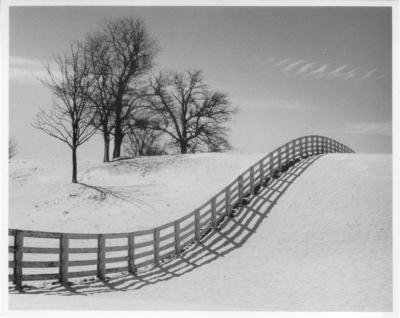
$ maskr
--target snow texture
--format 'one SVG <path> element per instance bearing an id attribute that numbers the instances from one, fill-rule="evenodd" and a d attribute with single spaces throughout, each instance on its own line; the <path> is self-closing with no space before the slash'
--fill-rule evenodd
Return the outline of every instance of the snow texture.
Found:
<path id="1" fill-rule="evenodd" d="M 225 219 L 220 225 L 219 231 L 211 231 L 199 245 L 194 244 L 179 258 L 164 260 L 160 267 L 150 268 L 135 275 L 126 273 L 115 275 L 105 282 L 93 278 L 77 282 L 67 287 L 55 284 L 27 287 L 22 295 L 11 288 L 9 294 L 9 310 L 137 310 L 160 311 L 164 310 L 241 311 L 335 311 L 391 312 L 393 287 L 392 268 L 392 156 L 376 154 L 329 154 L 311 157 L 301 161 L 277 179 L 273 180 L 236 213 L 235 217 Z M 182 156 L 146 158 L 114 162 L 107 164 L 86 160 L 79 161 L 79 185 L 69 183 L 69 162 L 62 160 L 36 160 L 12 161 L 10 165 L 10 228 L 71 233 L 114 233 L 148 229 L 167 223 L 185 215 L 212 197 L 251 165 L 261 159 L 266 154 L 204 154 Z"/>

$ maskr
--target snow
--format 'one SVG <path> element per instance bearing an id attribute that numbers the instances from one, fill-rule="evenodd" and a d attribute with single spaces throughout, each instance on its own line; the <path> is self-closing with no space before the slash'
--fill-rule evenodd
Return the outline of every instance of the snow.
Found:
<path id="1" fill-rule="evenodd" d="M 191 212 L 205 202 L 222 189 L 250 166 L 265 156 L 265 154 L 206 154 L 151 157 L 117 161 L 106 163 L 96 160 L 78 160 L 78 184 L 71 184 L 71 165 L 69 160 L 26 160 L 10 161 L 10 195 L 9 200 L 10 208 L 9 227 L 28 230 L 77 233 L 107 233 L 130 232 L 153 228 L 175 220 Z"/>
<path id="2" fill-rule="evenodd" d="M 389 312 L 393 311 L 392 240 L 392 156 L 379 154 L 328 154 L 303 160 L 278 179 L 272 181 L 231 219 L 226 219 L 218 231 L 213 231 L 198 245 L 194 245 L 180 257 L 135 275 L 119 274 L 107 282 L 89 280 L 67 287 L 49 284 L 26 289 L 22 295 L 10 289 L 9 300 L 10 310 L 71 310 L 222 311 L 308 312 L 312 311 L 349 312 Z M 71 233 L 114 233 L 148 229 L 167 223 L 187 214 L 212 197 L 251 165 L 261 159 L 266 154 L 242 154 L 232 153 L 157 157 L 118 161 L 107 164 L 91 160 L 80 160 L 78 178 L 82 184 L 74 185 L 69 182 L 69 162 L 65 160 L 13 160 L 10 165 L 10 228 Z M 102 198 L 100 192 L 92 187 L 109 192 Z"/>

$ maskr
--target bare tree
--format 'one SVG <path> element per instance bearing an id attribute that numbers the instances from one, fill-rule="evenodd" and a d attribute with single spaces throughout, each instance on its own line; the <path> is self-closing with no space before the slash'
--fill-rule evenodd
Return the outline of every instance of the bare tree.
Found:
<path id="1" fill-rule="evenodd" d="M 113 79 L 112 61 L 109 52 L 110 48 L 101 33 L 94 33 L 87 36 L 84 49 L 85 47 L 90 64 L 90 74 L 94 80 L 92 84 L 93 90 L 90 96 L 91 107 L 94 113 L 92 123 L 103 135 L 104 145 L 104 151 L 103 162 L 109 162 L 109 147 L 112 136 L 113 129 L 115 128 L 115 97 L 117 88 Z"/>
<path id="2" fill-rule="evenodd" d="M 126 134 L 127 138 L 124 142 L 124 151 L 126 155 L 130 157 L 151 156 L 163 155 L 167 154 L 167 143 L 162 140 L 162 132 L 158 132 L 151 129 L 145 128 L 141 128 L 133 127 L 131 132 Z"/>
<path id="3" fill-rule="evenodd" d="M 42 63 L 46 70 L 49 77 L 48 79 L 37 79 L 50 90 L 55 96 L 51 110 L 47 112 L 40 108 L 32 126 L 43 131 L 50 136 L 58 139 L 67 144 L 72 150 L 72 182 L 77 184 L 77 148 L 88 140 L 95 132 L 95 128 L 91 124 L 92 114 L 90 110 L 89 103 L 91 99 L 93 79 L 90 75 L 90 70 L 89 59 L 85 50 L 82 49 L 80 43 L 76 42 L 75 45 L 71 43 L 70 51 L 62 54 L 52 55 L 57 67 L 57 71 L 51 69 L 49 60 L 45 59 Z"/>
<path id="4" fill-rule="evenodd" d="M 13 157 L 19 153 L 19 147 L 18 142 L 14 136 L 10 138 L 9 139 L 9 159 L 13 158 Z"/>
<path id="5" fill-rule="evenodd" d="M 114 124 L 112 133 L 114 136 L 114 142 L 113 159 L 121 156 L 121 148 L 125 132 L 125 126 L 129 126 L 129 122 L 132 114 L 139 104 L 146 85 L 144 77 L 153 65 L 153 59 L 159 50 L 154 40 L 150 37 L 143 21 L 132 17 L 125 17 L 123 18 L 104 20 L 102 23 L 102 30 L 96 34 L 88 35 L 90 37 L 99 39 L 102 43 L 102 47 L 106 49 L 104 57 L 97 60 L 106 64 L 108 87 L 98 86 L 96 95 L 103 89 L 108 90 L 111 88 L 113 108 Z"/>
<path id="6" fill-rule="evenodd" d="M 147 99 L 148 104 L 149 118 L 147 122 L 147 126 L 157 131 L 162 131 L 169 135 L 175 144 L 179 147 L 182 154 L 189 152 L 205 151 L 222 152 L 232 148 L 227 138 L 228 129 L 222 125 L 227 122 L 237 113 L 237 109 L 232 107 L 226 94 L 218 91 L 213 92 L 209 91 L 207 86 L 203 82 L 202 71 L 198 70 L 183 73 L 173 72 L 164 73 L 162 72 L 157 76 L 152 77 L 150 81 L 151 91 L 151 97 Z"/>

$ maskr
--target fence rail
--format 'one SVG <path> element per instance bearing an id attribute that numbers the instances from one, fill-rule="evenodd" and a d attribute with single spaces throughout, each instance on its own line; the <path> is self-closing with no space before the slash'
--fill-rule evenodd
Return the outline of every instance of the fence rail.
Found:
<path id="1" fill-rule="evenodd" d="M 159 266 L 161 261 L 174 255 L 179 256 L 186 247 L 195 242 L 200 242 L 202 237 L 211 229 L 217 229 L 219 222 L 226 217 L 230 217 L 234 207 L 241 203 L 244 197 L 255 193 L 271 179 L 277 177 L 298 159 L 321 153 L 355 153 L 352 149 L 334 140 L 321 136 L 305 136 L 291 141 L 273 151 L 249 168 L 234 180 L 224 189 L 197 209 L 177 220 L 153 229 L 128 233 L 104 234 L 85 234 L 44 232 L 9 229 L 9 236 L 13 238 L 13 243 L 9 248 L 9 254 L 14 259 L 9 261 L 9 267 L 14 272 L 9 275 L 9 280 L 15 284 L 17 289 L 21 289 L 23 281 L 52 280 L 58 280 L 63 284 L 67 284 L 70 278 L 94 276 L 104 280 L 109 273 L 126 272 L 136 273 L 138 269 L 152 264 Z M 43 239 L 57 239 L 59 247 L 30 247 L 24 246 L 24 241 L 27 237 Z M 58 261 L 23 261 L 24 255 L 29 253 L 58 255 Z M 24 268 L 58 268 L 57 273 L 23 274 Z M 96 247 L 70 247 L 72 240 L 96 240 Z M 71 260 L 71 256 L 78 254 L 87 254 L 88 252 L 98 256 L 89 260 Z M 108 239 L 125 239 L 127 243 L 121 246 L 107 246 Z M 75 266 L 97 265 L 96 270 L 74 271 Z M 127 255 L 120 257 L 106 257 L 106 252 L 127 251 Z M 124 263 L 126 265 L 107 269 L 107 264 Z"/>

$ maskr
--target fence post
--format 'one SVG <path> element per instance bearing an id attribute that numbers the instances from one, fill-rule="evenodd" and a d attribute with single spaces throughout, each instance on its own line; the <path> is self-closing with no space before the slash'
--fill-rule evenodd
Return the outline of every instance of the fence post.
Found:
<path id="1" fill-rule="evenodd" d="M 105 280 L 106 268 L 106 262 L 105 243 L 105 236 L 101 234 L 99 237 L 98 242 L 98 276 L 101 280 Z"/>
<path id="2" fill-rule="evenodd" d="M 216 230 L 218 225 L 217 223 L 216 210 L 216 197 L 213 197 L 211 201 L 211 205 L 212 219 L 212 226 L 214 230 Z"/>
<path id="3" fill-rule="evenodd" d="M 250 190 L 251 194 L 254 194 L 254 188 L 255 190 L 254 183 L 254 169 L 252 166 L 250 169 Z"/>
<path id="4" fill-rule="evenodd" d="M 321 153 L 324 153 L 324 148 L 325 144 L 324 143 L 324 137 L 320 137 L 320 149 Z"/>
<path id="5" fill-rule="evenodd" d="M 330 148 L 330 152 L 333 153 L 334 152 L 332 139 L 329 140 L 330 145 L 329 148 Z"/>
<path id="6" fill-rule="evenodd" d="M 305 148 L 304 146 L 305 150 L 305 156 L 308 156 L 309 154 L 309 139 L 307 136 L 305 139 Z"/>
<path id="7" fill-rule="evenodd" d="M 159 266 L 160 261 L 159 257 L 160 239 L 160 229 L 156 228 L 154 230 L 154 252 L 155 266 Z"/>
<path id="8" fill-rule="evenodd" d="M 15 253 L 14 257 L 15 265 L 14 273 L 15 277 L 15 283 L 17 291 L 22 289 L 22 268 L 23 250 L 24 232 L 20 230 L 16 230 L 15 247 Z"/>
<path id="9" fill-rule="evenodd" d="M 195 214 L 195 236 L 197 243 L 200 243 L 200 210 L 198 209 L 196 209 Z"/>
<path id="10" fill-rule="evenodd" d="M 270 177 L 272 180 L 274 173 L 273 158 L 273 153 L 271 153 L 270 156 Z"/>
<path id="11" fill-rule="evenodd" d="M 326 153 L 330 153 L 329 152 L 328 138 L 326 138 L 325 136 L 325 145 Z"/>
<path id="12" fill-rule="evenodd" d="M 324 153 L 324 137 L 320 137 L 320 152 L 323 153 Z"/>
<path id="13" fill-rule="evenodd" d="M 239 204 L 242 200 L 244 195 L 244 190 L 243 186 L 244 184 L 243 179 L 243 175 L 240 175 L 238 178 L 238 186 L 239 200 Z"/>
<path id="14" fill-rule="evenodd" d="M 311 152 L 313 156 L 316 151 L 316 144 L 315 137 L 313 136 L 311 136 Z"/>
<path id="15" fill-rule="evenodd" d="M 264 171 L 263 160 L 260 160 L 259 164 L 260 178 L 259 176 L 260 180 L 260 186 L 262 186 L 264 181 L 265 177 Z"/>
<path id="16" fill-rule="evenodd" d="M 133 274 L 137 273 L 136 272 L 135 261 L 135 233 L 130 233 L 128 238 L 129 252 L 129 271 Z"/>
<path id="17" fill-rule="evenodd" d="M 69 238 L 68 234 L 63 233 L 62 232 L 60 241 L 61 255 L 60 259 L 61 263 L 60 272 L 60 283 L 63 284 L 68 284 L 68 272 L 69 252 Z"/>
<path id="18" fill-rule="evenodd" d="M 285 165 L 288 165 L 289 163 L 289 143 L 287 143 L 285 147 L 285 152 L 286 156 Z"/>
<path id="19" fill-rule="evenodd" d="M 320 153 L 321 153 L 325 152 L 323 150 L 324 148 L 323 137 L 318 137 L 319 141 L 319 145 Z"/>
<path id="20" fill-rule="evenodd" d="M 304 157 L 303 156 L 303 138 L 300 138 L 299 143 L 300 141 L 300 158 Z"/>
<path id="21" fill-rule="evenodd" d="M 313 137 L 315 138 L 315 150 L 316 154 L 319 154 L 319 137 L 317 136 Z"/>
<path id="22" fill-rule="evenodd" d="M 296 144 L 296 140 L 293 140 L 292 143 L 292 160 L 294 163 L 295 159 L 295 152 Z"/>
<path id="23" fill-rule="evenodd" d="M 175 233 L 175 250 L 178 257 L 181 255 L 180 238 L 180 223 L 177 219 L 177 221 L 175 221 L 174 229 Z"/>
<path id="24" fill-rule="evenodd" d="M 282 160 L 281 149 L 279 146 L 278 151 L 278 167 L 280 173 L 282 170 Z"/>
<path id="25" fill-rule="evenodd" d="M 318 141 L 316 136 L 314 136 L 312 137 L 313 141 L 313 154 L 317 154 L 318 152 Z"/>
<path id="26" fill-rule="evenodd" d="M 231 214 L 231 200 L 230 191 L 230 187 L 226 187 L 225 193 L 226 195 L 226 213 L 229 218 Z"/>

